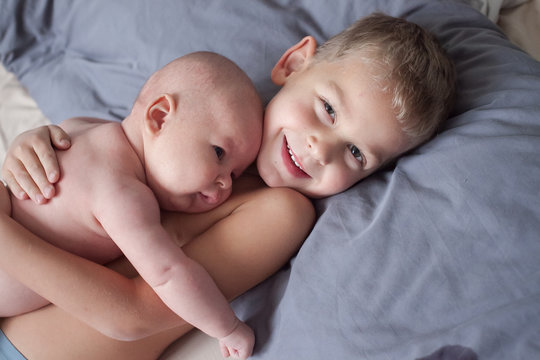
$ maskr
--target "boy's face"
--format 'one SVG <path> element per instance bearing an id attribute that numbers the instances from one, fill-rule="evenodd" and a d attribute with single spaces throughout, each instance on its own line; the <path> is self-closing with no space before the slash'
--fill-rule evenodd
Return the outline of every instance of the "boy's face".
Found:
<path id="1" fill-rule="evenodd" d="M 176 118 L 165 121 L 160 134 L 150 149 L 144 151 L 148 153 L 146 161 L 148 182 L 163 209 L 190 212 L 203 212 L 214 208 L 225 201 L 231 193 L 232 180 L 240 175 L 255 159 L 260 145 L 262 128 L 262 108 L 255 92 L 251 97 L 238 91 L 221 91 L 217 88 L 209 92 L 193 90 L 181 95 L 176 106 Z"/>
<path id="2" fill-rule="evenodd" d="M 392 109 L 390 96 L 383 93 L 371 77 L 369 66 L 357 59 L 348 57 L 332 62 L 322 62 L 308 66 L 298 66 L 300 60 L 291 58 L 291 66 L 280 60 L 273 72 L 273 80 L 283 87 L 266 107 L 262 143 L 257 162 L 259 173 L 268 186 L 291 187 L 311 197 L 324 197 L 343 191 L 412 147 L 407 138 L 400 128 Z M 309 53 L 304 59 L 309 62 Z"/>

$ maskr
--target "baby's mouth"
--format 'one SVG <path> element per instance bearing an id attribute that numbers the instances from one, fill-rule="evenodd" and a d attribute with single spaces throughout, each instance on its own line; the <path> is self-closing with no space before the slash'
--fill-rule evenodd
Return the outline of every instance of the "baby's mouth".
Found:
<path id="1" fill-rule="evenodd" d="M 219 196 L 217 192 L 211 193 L 213 192 L 199 192 L 199 194 L 202 200 L 206 203 L 210 205 L 214 205 L 218 203 L 219 201 Z"/>

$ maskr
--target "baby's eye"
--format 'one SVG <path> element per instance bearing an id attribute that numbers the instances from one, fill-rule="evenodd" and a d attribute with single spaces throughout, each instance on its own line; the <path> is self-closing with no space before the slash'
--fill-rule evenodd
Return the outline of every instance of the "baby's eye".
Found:
<path id="1" fill-rule="evenodd" d="M 334 119 L 335 121 L 335 116 L 336 116 L 335 112 L 333 108 L 327 101 L 323 100 L 322 99 L 325 110 L 330 117 L 331 117 L 333 123 Z"/>
<path id="2" fill-rule="evenodd" d="M 221 147 L 217 146 L 213 146 L 215 152 L 219 161 L 220 160 L 224 157 L 225 152 Z"/>
<path id="3" fill-rule="evenodd" d="M 362 162 L 364 161 L 364 157 L 362 153 L 355 145 L 351 144 L 349 144 L 348 147 L 351 153 L 358 161 Z"/>

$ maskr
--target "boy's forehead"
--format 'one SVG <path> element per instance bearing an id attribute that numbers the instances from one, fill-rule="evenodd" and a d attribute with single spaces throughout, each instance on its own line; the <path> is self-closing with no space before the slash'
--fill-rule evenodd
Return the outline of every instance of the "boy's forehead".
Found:
<path id="1" fill-rule="evenodd" d="M 378 75 L 378 67 L 357 58 L 345 57 L 334 61 L 326 62 L 321 62 L 315 65 L 313 71 L 312 79 L 316 87 L 315 90 L 319 90 L 330 93 L 334 101 L 339 103 L 345 110 L 353 108 L 359 97 L 371 99 L 370 94 L 377 93 L 381 94 L 388 88 L 387 83 L 382 75 Z"/>
<path id="2" fill-rule="evenodd" d="M 356 84 L 365 86 L 370 84 L 379 88 L 386 72 L 385 67 L 380 62 L 370 60 L 370 58 L 363 56 L 358 56 L 347 55 L 331 60 L 324 60 L 316 61 L 311 64 L 310 68 L 315 77 L 324 80 L 332 81 L 334 85 L 339 85 L 344 80 L 349 81 L 351 86 Z M 361 80 L 362 84 L 357 83 L 353 80 Z"/>

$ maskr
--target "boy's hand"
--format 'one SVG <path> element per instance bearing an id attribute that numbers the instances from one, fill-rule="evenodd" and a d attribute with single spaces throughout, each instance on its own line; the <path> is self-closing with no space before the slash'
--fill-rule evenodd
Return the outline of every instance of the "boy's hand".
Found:
<path id="1" fill-rule="evenodd" d="M 71 145 L 69 136 L 59 127 L 54 125 L 49 125 L 30 130 L 18 135 L 12 143 L 9 148 L 1 171 L 2 177 L 7 184 L 13 194 L 20 199 L 26 199 L 29 197 L 38 204 L 44 203 L 53 197 L 55 193 L 54 183 L 58 181 L 60 177 L 59 167 L 54 148 L 61 150 L 67 150 Z"/>
<path id="2" fill-rule="evenodd" d="M 244 323 L 239 321 L 238 324 L 231 334 L 219 339 L 222 356 L 227 357 L 231 356 L 234 358 L 243 359 L 247 359 L 252 353 L 255 340 L 254 334 L 251 328 Z"/>
<path id="3" fill-rule="evenodd" d="M 0 184 L 0 212 L 4 212 L 5 213 L 9 216 L 11 215 L 11 201 L 9 193 L 7 189 L 4 185 L 5 184 Z"/>

